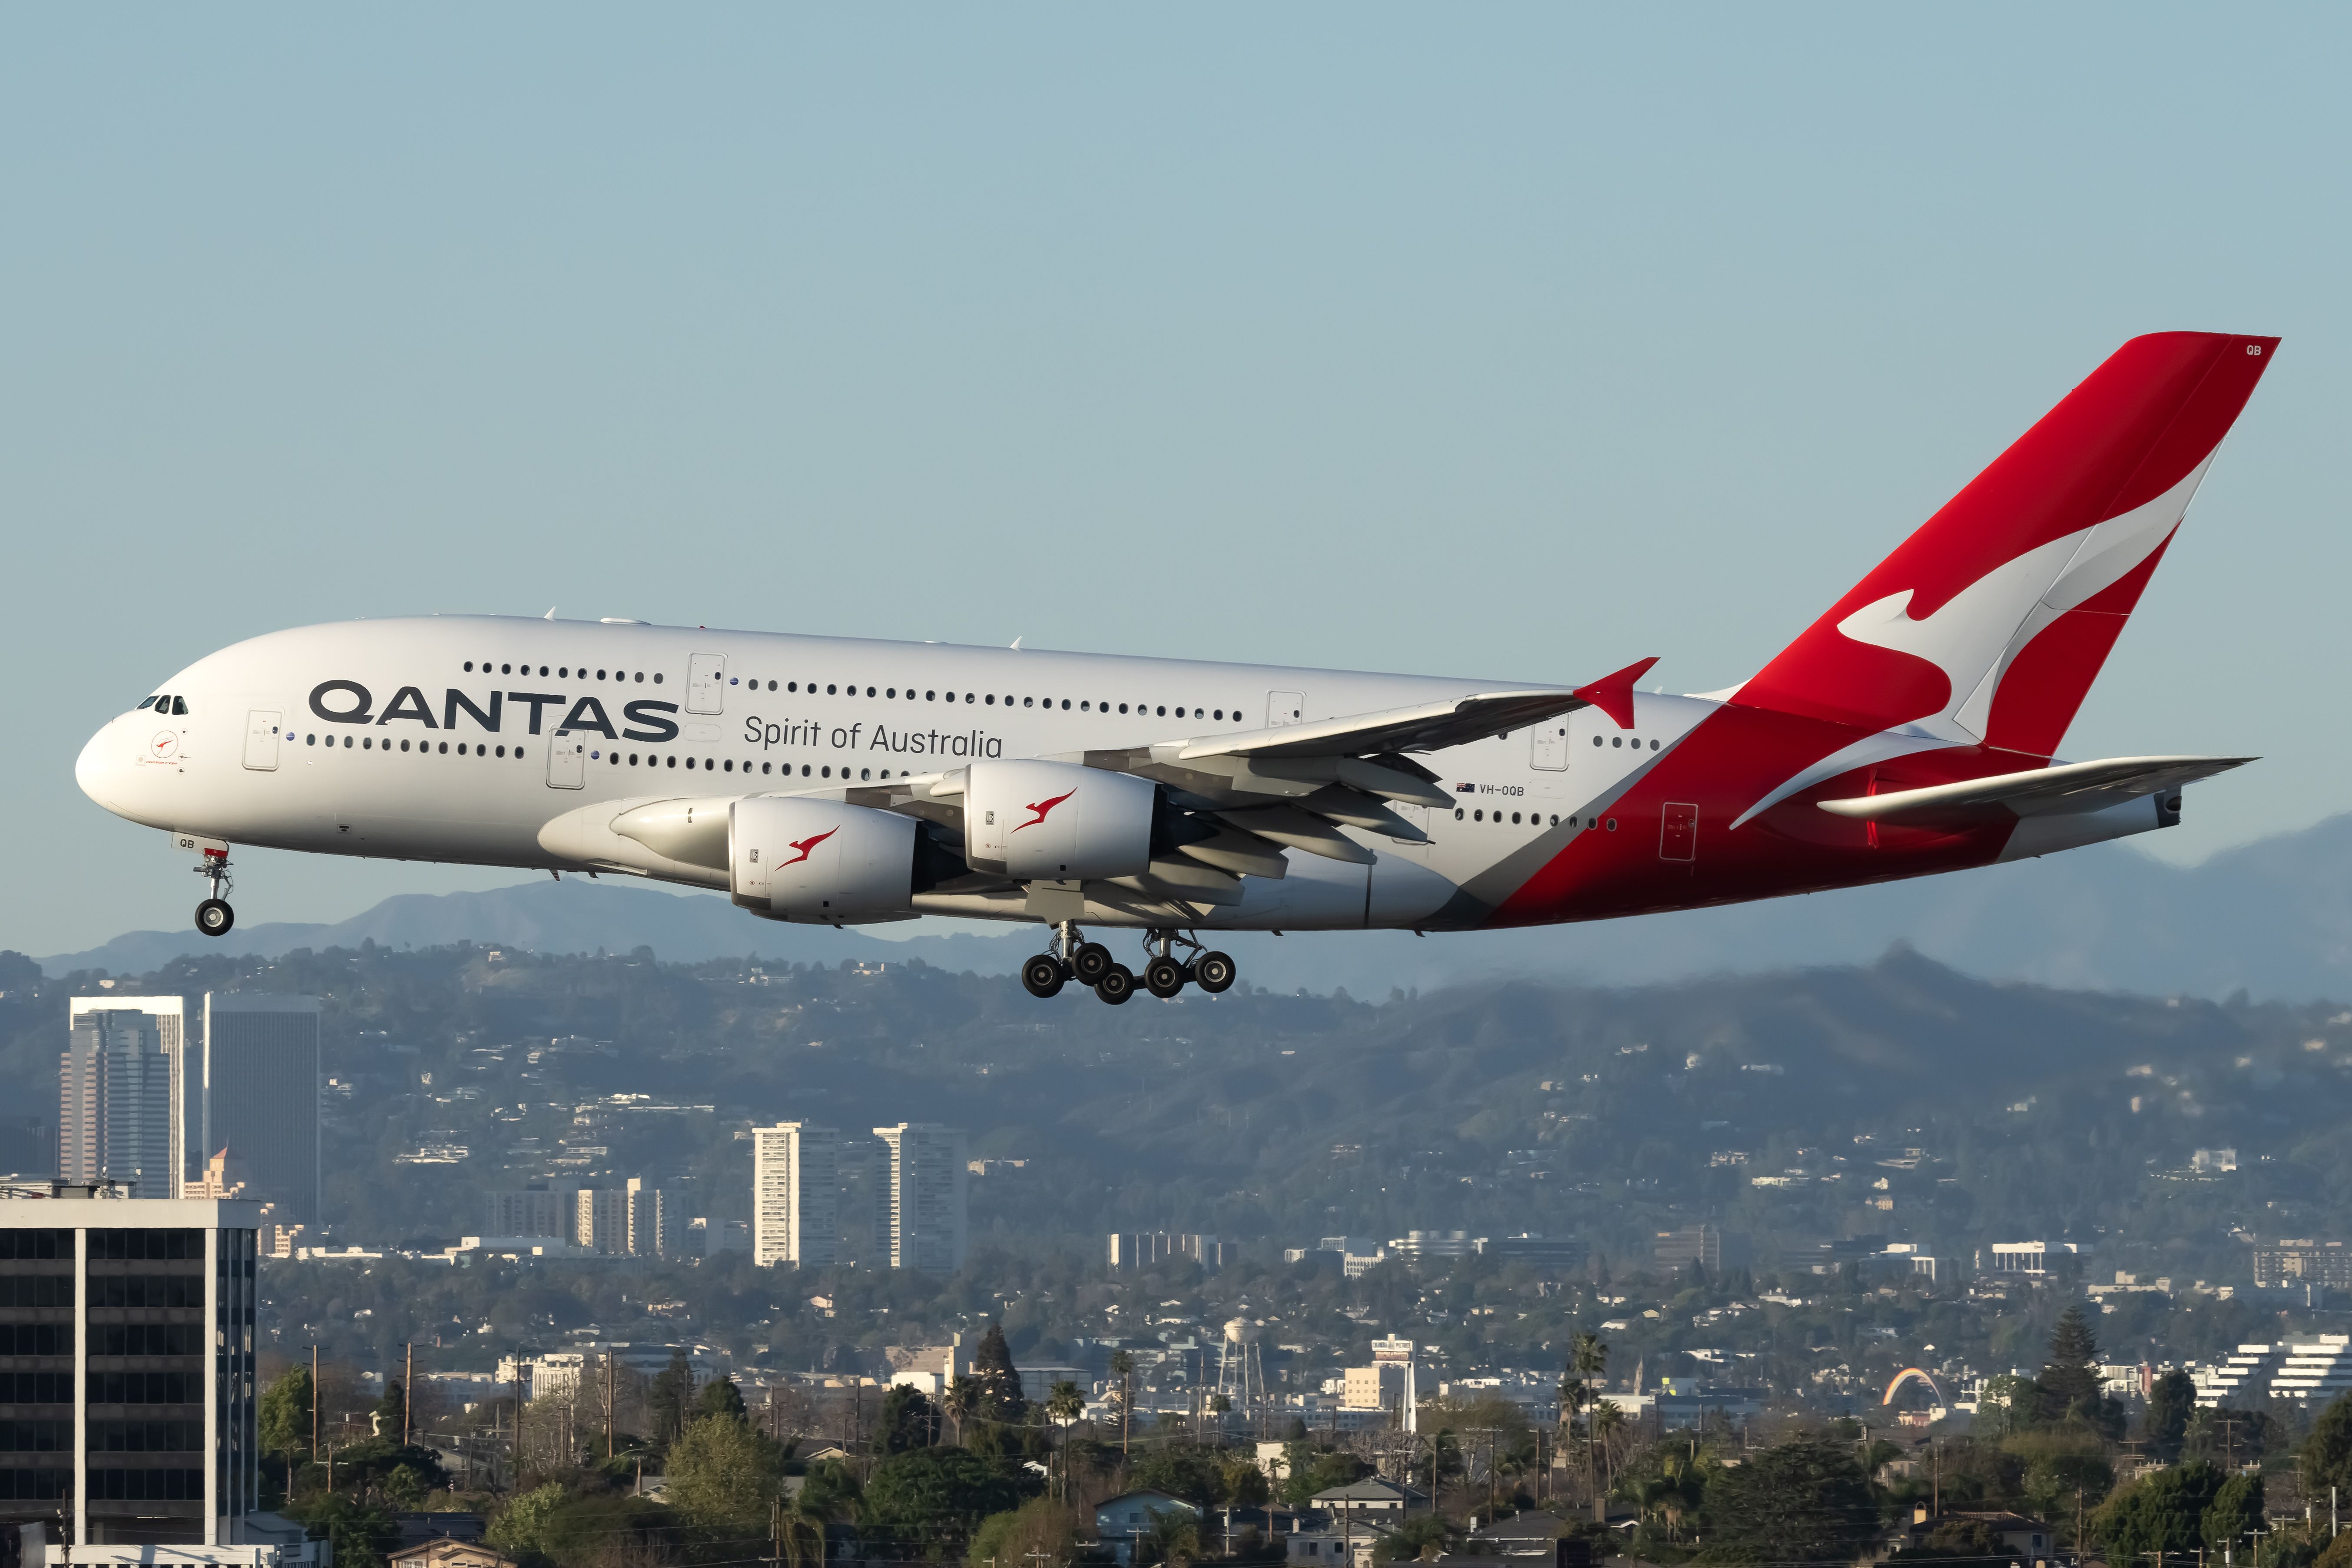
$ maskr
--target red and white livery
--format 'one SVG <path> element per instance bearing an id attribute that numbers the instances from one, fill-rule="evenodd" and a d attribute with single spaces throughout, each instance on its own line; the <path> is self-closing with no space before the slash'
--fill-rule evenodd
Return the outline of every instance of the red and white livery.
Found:
<path id="1" fill-rule="evenodd" d="M 91 738 L 76 769 L 82 789 L 110 812 L 171 833 L 212 884 L 198 927 L 226 932 L 229 846 L 642 876 L 722 890 L 758 916 L 845 924 L 944 914 L 1044 923 L 1055 938 L 1023 977 L 1041 995 L 1076 977 L 1108 1000 L 1231 984 L 1232 962 L 1196 940 L 1215 930 L 1406 928 L 1442 931 L 1598 919 L 1811 891 L 2028 858 L 2174 824 L 2183 786 L 2249 759 L 2156 756 L 2060 763 L 2059 745 L 2278 340 L 2168 332 L 2131 340 L 1749 680 L 1708 696 L 1641 692 L 1647 659 L 1591 682 L 1560 686 L 551 619 L 446 616 L 310 626 L 254 638 L 201 658 Z M 1140 981 L 1082 927 L 1145 932 Z"/>

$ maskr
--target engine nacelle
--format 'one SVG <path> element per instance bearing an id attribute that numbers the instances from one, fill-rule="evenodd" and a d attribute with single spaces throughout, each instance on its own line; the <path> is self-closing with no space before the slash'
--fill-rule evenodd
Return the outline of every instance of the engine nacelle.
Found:
<path id="1" fill-rule="evenodd" d="M 812 798 L 751 797 L 733 802 L 729 821 L 729 865 L 733 902 L 772 919 L 824 922 L 866 920 L 908 912 L 917 873 L 919 822 L 911 818 L 866 807 Z"/>
<path id="2" fill-rule="evenodd" d="M 967 860 L 973 869 L 1024 879 L 1071 880 L 1139 875 L 1150 868 L 1159 789 L 1150 780 L 1072 763 L 1033 760 L 976 761 L 968 769 L 963 805 Z"/>

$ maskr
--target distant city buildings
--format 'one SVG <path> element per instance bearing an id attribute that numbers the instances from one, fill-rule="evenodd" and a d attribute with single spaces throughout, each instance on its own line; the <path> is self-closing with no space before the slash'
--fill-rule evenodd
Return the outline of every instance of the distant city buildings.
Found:
<path id="1" fill-rule="evenodd" d="M 837 1261 L 841 1229 L 842 1140 L 838 1130 L 806 1122 L 788 1121 L 753 1130 L 753 1210 L 751 1245 L 753 1262 L 759 1266 L 830 1267 Z"/>
<path id="2" fill-rule="evenodd" d="M 847 1137 L 835 1129 L 799 1121 L 752 1129 L 754 1150 L 751 1247 L 755 1264 L 819 1268 L 854 1260 L 844 1254 L 844 1241 L 870 1238 L 871 1264 L 945 1276 L 962 1268 L 968 1247 L 968 1183 L 971 1173 L 964 1131 L 932 1123 L 905 1123 L 874 1129 L 870 1137 Z"/>
<path id="3" fill-rule="evenodd" d="M 578 1189 L 573 1194 L 573 1242 L 600 1255 L 649 1258 L 667 1257 L 664 1192 L 634 1176 L 621 1188 Z"/>
<path id="4" fill-rule="evenodd" d="M 57 1174 L 69 1182 L 115 1181 L 133 1184 L 135 1196 L 159 1200 L 179 1196 L 188 1172 L 190 1136 L 201 1137 L 200 1124 L 189 1125 L 184 1008 L 179 996 L 74 997 L 68 1004 L 68 1045 L 60 1057 Z"/>
<path id="5" fill-rule="evenodd" d="M 1719 1230 L 1712 1225 L 1702 1225 L 1668 1232 L 1655 1233 L 1653 1248 L 1654 1262 L 1662 1267 L 1682 1268 L 1696 1263 L 1710 1275 L 1719 1271 L 1722 1265 L 1722 1238 Z"/>
<path id="6" fill-rule="evenodd" d="M 872 1130 L 887 1150 L 887 1266 L 933 1275 L 952 1274 L 964 1265 L 968 1242 L 968 1162 L 964 1132 L 935 1123 L 902 1123 Z"/>
<path id="7" fill-rule="evenodd" d="M 1238 1245 L 1223 1242 L 1213 1236 L 1187 1233 L 1114 1233 L 1108 1236 L 1107 1255 L 1108 1267 L 1111 1272 L 1130 1272 L 1181 1258 L 1200 1264 L 1206 1270 L 1214 1272 L 1230 1261 L 1238 1261 Z"/>
<path id="8" fill-rule="evenodd" d="M 534 1182 L 520 1190 L 488 1192 L 483 1196 L 482 1235 L 494 1237 L 540 1237 L 569 1239 L 572 1233 L 572 1217 L 568 1207 L 569 1194 L 553 1191 L 546 1182 Z"/>
<path id="9" fill-rule="evenodd" d="M 467 1239 L 466 1249 L 559 1256 L 574 1247 L 583 1255 L 615 1257 L 668 1257 L 675 1251 L 665 1193 L 642 1178 L 630 1178 L 619 1188 L 561 1188 L 543 1181 L 529 1183 L 521 1189 L 488 1191 L 482 1194 L 482 1233 Z M 527 1245 L 537 1240 L 566 1245 L 553 1248 L 534 1248 Z"/>
<path id="10" fill-rule="evenodd" d="M 191 1164 L 196 1166 L 224 1149 L 244 1163 L 247 1183 L 246 1196 L 272 1205 L 280 1221 L 314 1226 L 320 1215 L 320 1002 L 311 996 L 214 991 L 204 997 L 204 1034 L 199 1115 L 202 1135 Z M 184 1176 L 197 1171 L 183 1166 Z"/>
<path id="11" fill-rule="evenodd" d="M 2258 1289 L 2317 1289 L 2352 1290 L 2352 1249 L 2343 1243 L 2283 1239 L 2269 1247 L 2257 1246 L 2252 1252 L 2253 1285 Z"/>
<path id="12" fill-rule="evenodd" d="M 2209 1407 L 2231 1406 L 2243 1408 L 2264 1398 L 2324 1405 L 2352 1390 L 2352 1336 L 2338 1334 L 2272 1343 L 2243 1343 L 2220 1363 L 2192 1369 L 2199 1405 Z"/>

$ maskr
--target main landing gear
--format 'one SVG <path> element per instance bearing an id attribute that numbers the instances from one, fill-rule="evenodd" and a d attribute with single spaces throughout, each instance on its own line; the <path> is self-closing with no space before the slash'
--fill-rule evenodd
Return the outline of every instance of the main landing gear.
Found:
<path id="1" fill-rule="evenodd" d="M 1022 968 L 1022 984 L 1034 996 L 1053 997 L 1073 978 L 1093 989 L 1099 999 L 1113 1005 L 1124 1004 L 1135 994 L 1139 977 L 1115 959 L 1105 945 L 1084 939 L 1074 921 L 1057 924 L 1052 950 L 1030 959 Z M 1175 997 L 1190 983 L 1211 994 L 1223 993 L 1237 977 L 1234 961 L 1222 952 L 1203 951 L 1200 943 L 1168 928 L 1147 931 L 1144 941 L 1149 958 L 1139 983 L 1143 988 L 1162 1000 Z M 1172 953 L 1180 943 L 1195 956 L 1181 963 Z"/>
<path id="2" fill-rule="evenodd" d="M 226 849 L 205 847 L 194 871 L 208 881 L 209 894 L 195 909 L 194 922 L 199 932 L 209 937 L 226 935 L 234 926 L 235 913 L 224 896 L 233 888 Z"/>

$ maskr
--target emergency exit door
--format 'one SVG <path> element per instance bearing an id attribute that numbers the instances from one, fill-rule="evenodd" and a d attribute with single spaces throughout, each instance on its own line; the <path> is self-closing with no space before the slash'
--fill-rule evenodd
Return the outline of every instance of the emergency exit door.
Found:
<path id="1" fill-rule="evenodd" d="M 1568 727 L 1565 718 L 1534 727 L 1532 732 L 1530 766 L 1538 771 L 1564 771 L 1569 766 Z"/>
<path id="2" fill-rule="evenodd" d="M 257 771 L 273 771 L 278 768 L 282 712 L 275 710 L 251 710 L 249 714 L 242 763 L 246 769 Z"/>
<path id="3" fill-rule="evenodd" d="M 722 712 L 725 689 L 725 656 L 714 654 L 690 655 L 686 709 L 689 713 L 716 714 Z"/>
<path id="4" fill-rule="evenodd" d="M 1660 855 L 1662 861 L 1695 862 L 1697 819 L 1697 808 L 1694 803 L 1665 803 L 1662 808 Z"/>
<path id="5" fill-rule="evenodd" d="M 550 742 L 547 782 L 551 788 L 577 790 L 584 787 L 586 742 L 584 734 L 576 735 L 568 730 L 558 730 Z"/>
<path id="6" fill-rule="evenodd" d="M 1293 691 L 1270 691 L 1268 695 L 1268 708 L 1267 727 L 1279 727 L 1299 723 L 1303 721 L 1304 693 Z"/>

